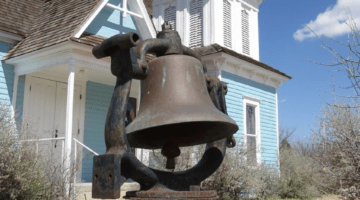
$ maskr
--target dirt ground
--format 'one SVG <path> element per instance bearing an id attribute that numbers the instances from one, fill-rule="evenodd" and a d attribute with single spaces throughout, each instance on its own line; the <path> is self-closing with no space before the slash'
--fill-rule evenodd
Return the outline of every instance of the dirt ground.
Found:
<path id="1" fill-rule="evenodd" d="M 342 198 L 340 196 L 336 195 L 326 195 L 328 196 L 324 196 L 321 198 L 317 198 L 314 200 L 341 200 Z"/>

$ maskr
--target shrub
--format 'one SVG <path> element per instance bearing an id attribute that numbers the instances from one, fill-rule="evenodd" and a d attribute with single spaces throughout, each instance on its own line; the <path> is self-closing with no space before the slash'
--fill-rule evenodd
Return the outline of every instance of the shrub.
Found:
<path id="1" fill-rule="evenodd" d="M 334 186 L 335 190 L 342 188 L 349 188 L 352 186 L 358 187 L 360 184 L 360 176 L 359 172 L 360 166 L 360 139 L 359 135 L 360 125 L 360 107 L 359 102 L 355 101 L 351 102 L 341 101 L 335 101 L 334 104 L 327 104 L 321 111 L 323 115 L 318 117 L 320 126 L 318 131 L 313 131 L 313 146 L 316 152 L 311 156 L 316 160 L 327 170 L 325 175 L 330 179 L 334 180 L 335 185 Z"/>
<path id="2" fill-rule="evenodd" d="M 239 150 L 246 148 L 229 149 L 228 147 L 226 155 L 222 164 L 214 174 L 213 174 L 207 179 L 202 182 L 201 187 L 207 190 L 216 190 L 221 199 L 227 200 L 239 199 L 245 195 L 263 198 L 275 197 L 278 190 L 279 182 L 279 172 L 275 167 L 265 163 L 255 166 L 249 166 L 244 160 L 246 153 L 244 150 Z M 174 171 L 182 171 L 190 168 L 196 164 L 201 158 L 205 150 L 205 145 L 200 145 L 191 147 L 181 148 L 181 155 L 176 160 L 176 167 Z M 159 150 L 154 150 L 150 155 L 150 166 L 154 168 L 167 171 L 164 167 L 166 162 L 164 157 L 161 154 Z"/>
<path id="3" fill-rule="evenodd" d="M 325 181 L 322 173 L 322 169 L 320 165 L 312 159 L 301 154 L 297 151 L 293 149 L 289 148 L 282 148 L 280 152 L 280 168 L 281 176 L 279 194 L 280 198 L 289 198 L 310 199 L 321 196 L 323 194 L 321 191 L 321 186 Z"/>
<path id="4" fill-rule="evenodd" d="M 0 199 L 46 199 L 50 197 L 49 184 L 46 179 L 46 174 L 44 169 L 44 165 L 38 157 L 36 150 L 32 144 L 27 142 L 19 143 L 19 140 L 25 139 L 26 137 L 16 131 L 15 125 L 11 119 L 11 113 L 8 105 L 2 104 L 0 107 Z"/>
<path id="5" fill-rule="evenodd" d="M 202 182 L 202 186 L 208 189 L 217 190 L 219 196 L 224 200 L 231 199 L 239 199 L 242 197 L 257 197 L 261 199 L 266 199 L 272 197 L 276 197 L 279 185 L 279 171 L 275 167 L 264 162 L 258 165 L 250 166 L 246 163 L 245 159 L 247 151 L 237 149 L 229 149 L 222 164 L 216 172 L 206 180 Z"/>
<path id="6" fill-rule="evenodd" d="M 11 118 L 11 111 L 9 106 L 1 102 L 0 103 L 0 199 L 15 199 L 19 200 L 42 199 L 68 199 L 71 197 L 65 191 L 63 176 L 63 170 L 61 169 L 60 162 L 56 166 L 52 162 L 52 155 L 36 147 L 36 143 L 28 140 L 31 139 L 37 139 L 36 135 L 29 129 L 25 131 L 18 131 L 13 120 Z"/>

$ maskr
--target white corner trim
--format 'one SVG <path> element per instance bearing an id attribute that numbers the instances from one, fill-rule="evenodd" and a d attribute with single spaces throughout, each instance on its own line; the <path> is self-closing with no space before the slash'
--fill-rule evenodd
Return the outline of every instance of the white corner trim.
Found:
<path id="1" fill-rule="evenodd" d="M 121 8 L 115 5 L 108 3 L 105 5 L 108 7 L 122 12 L 124 14 L 122 15 L 124 19 L 125 18 L 127 17 L 127 14 L 132 15 L 136 17 L 141 18 L 141 19 L 144 18 L 143 15 L 133 12 L 129 11 L 127 8 L 126 6 L 125 8 L 125 2 L 127 6 L 127 4 L 126 0 L 124 0 L 124 3 L 123 8 Z"/>
<path id="2" fill-rule="evenodd" d="M 128 14 L 135 16 L 136 16 L 135 20 L 138 25 L 139 30 L 144 36 L 145 34 L 144 39 L 152 38 L 156 38 L 156 33 L 154 29 L 144 4 L 141 0 L 135 0 L 127 1 L 129 2 L 124 1 L 124 7 L 120 8 L 114 5 L 107 3 L 110 1 L 108 0 L 102 0 L 92 12 L 89 16 L 84 22 L 74 33 L 72 37 L 79 38 L 95 18 L 105 6 L 118 10 L 123 12 L 123 16 L 126 16 Z M 127 6 L 128 4 L 132 11 L 127 10 Z M 144 20 L 144 24 L 139 23 L 139 20 Z M 144 25 L 148 28 L 145 29 L 143 27 L 143 25 Z"/>
<path id="3" fill-rule="evenodd" d="M 148 13 L 145 5 L 143 1 L 141 0 L 137 0 L 138 2 L 138 6 L 140 11 L 144 17 L 145 22 L 147 26 L 146 27 L 148 28 L 152 38 L 156 38 L 156 32 L 154 28 L 153 24 Z"/>
<path id="4" fill-rule="evenodd" d="M 97 6 L 91 13 L 89 16 L 79 28 L 77 29 L 72 37 L 79 38 L 82 34 L 95 18 L 108 2 L 110 0 L 101 0 L 101 1 Z"/>
<path id="5" fill-rule="evenodd" d="M 24 39 L 25 38 L 19 35 L 15 34 L 0 30 L 0 40 L 11 44 L 15 44 L 20 41 Z"/>
<path id="6" fill-rule="evenodd" d="M 276 90 L 276 125 L 277 141 L 277 157 L 278 167 L 280 170 L 280 151 L 279 147 L 280 149 L 279 132 L 279 123 L 278 108 L 278 90 Z"/>
<path id="7" fill-rule="evenodd" d="M 255 108 L 255 116 L 256 136 L 255 134 L 256 140 L 256 158 L 258 166 L 260 163 L 261 165 L 261 128 L 260 123 L 261 125 L 260 116 L 260 101 L 259 99 L 248 96 L 243 95 L 243 138 L 244 136 L 243 140 L 246 146 L 247 144 L 247 134 L 246 115 L 246 106 L 249 105 L 254 106 Z"/>
<path id="8" fill-rule="evenodd" d="M 134 18 L 135 22 L 136 23 L 142 38 L 143 39 L 157 38 L 156 37 L 156 32 L 153 25 L 145 6 L 142 0 L 132 0 L 127 2 L 130 8 L 133 12 L 137 13 L 143 16 L 143 18 Z"/>

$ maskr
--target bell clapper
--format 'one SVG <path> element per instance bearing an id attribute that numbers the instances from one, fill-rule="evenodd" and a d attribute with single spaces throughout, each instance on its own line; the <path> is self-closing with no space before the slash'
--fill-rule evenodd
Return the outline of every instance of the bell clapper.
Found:
<path id="1" fill-rule="evenodd" d="M 166 167 L 166 169 L 175 169 L 175 158 L 179 156 L 181 153 L 181 152 L 178 146 L 176 144 L 175 145 L 171 139 L 169 139 L 162 148 L 161 154 L 167 158 Z"/>

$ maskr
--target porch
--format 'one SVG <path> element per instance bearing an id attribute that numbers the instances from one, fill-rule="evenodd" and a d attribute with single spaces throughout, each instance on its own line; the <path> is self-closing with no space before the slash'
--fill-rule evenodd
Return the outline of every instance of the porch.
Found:
<path id="1" fill-rule="evenodd" d="M 67 181 L 76 183 L 92 181 L 92 158 L 94 154 L 101 154 L 105 153 L 104 129 L 106 117 L 116 78 L 110 73 L 110 59 L 106 58 L 98 60 L 91 54 L 92 46 L 73 41 L 69 41 L 61 44 L 19 57 L 8 60 L 9 63 L 15 66 L 15 76 L 12 106 L 17 111 L 18 119 L 21 123 L 21 130 L 29 129 L 34 132 L 39 150 L 51 152 L 53 164 L 60 164 L 64 169 L 68 169 L 77 158 L 81 158 L 75 178 Z M 140 81 L 134 79 L 130 95 L 130 106 L 135 112 L 139 109 L 140 98 Z M 147 164 L 148 160 L 147 151 L 137 149 L 136 154 L 140 160 Z M 70 178 L 70 172 L 66 172 Z"/>

